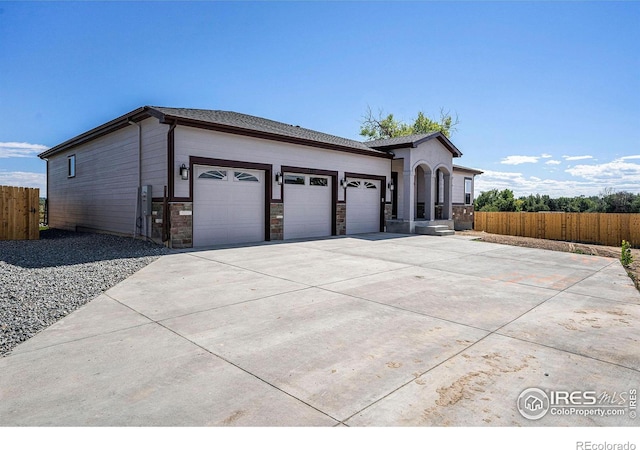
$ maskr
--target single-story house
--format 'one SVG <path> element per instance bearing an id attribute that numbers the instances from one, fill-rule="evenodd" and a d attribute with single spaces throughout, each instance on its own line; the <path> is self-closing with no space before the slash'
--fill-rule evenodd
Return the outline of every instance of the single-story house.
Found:
<path id="1" fill-rule="evenodd" d="M 175 248 L 387 231 L 414 232 L 417 225 L 444 224 L 453 229 L 458 209 L 462 207 L 461 228 L 473 214 L 473 179 L 479 171 L 452 165 L 453 159 L 462 155 L 449 139 L 439 132 L 364 143 L 254 116 L 225 111 L 144 106 L 49 149 L 38 156 L 47 161 L 47 189 L 49 225 L 54 228 L 108 232 L 162 241 Z"/>

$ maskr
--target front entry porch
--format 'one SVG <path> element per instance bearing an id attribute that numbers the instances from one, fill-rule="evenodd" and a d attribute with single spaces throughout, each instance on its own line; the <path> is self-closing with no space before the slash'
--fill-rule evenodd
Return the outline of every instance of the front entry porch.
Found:
<path id="1" fill-rule="evenodd" d="M 452 210 L 452 168 L 447 164 L 437 164 L 435 168 L 424 161 L 420 161 L 412 165 L 410 160 L 403 158 L 394 161 L 393 179 L 397 181 L 398 193 L 392 197 L 398 203 L 393 209 L 396 213 L 395 217 L 386 221 L 386 231 L 400 233 L 443 235 L 453 234 L 454 224 Z"/>
<path id="2" fill-rule="evenodd" d="M 434 233 L 438 229 L 444 229 L 442 228 L 430 228 L 433 227 L 443 227 L 452 232 L 446 234 L 454 234 L 454 223 L 452 219 L 444 220 L 429 220 L 419 219 L 408 221 L 401 219 L 392 219 L 386 221 L 386 232 L 394 233 L 415 234 L 424 234 L 443 235 L 443 233 Z"/>

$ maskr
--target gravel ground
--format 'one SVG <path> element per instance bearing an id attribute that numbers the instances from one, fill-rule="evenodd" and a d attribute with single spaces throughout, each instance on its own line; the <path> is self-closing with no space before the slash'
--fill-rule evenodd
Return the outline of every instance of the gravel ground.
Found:
<path id="1" fill-rule="evenodd" d="M 139 240 L 102 234 L 78 233 L 56 230 L 41 231 L 39 241 L 0 241 L 0 357 L 6 355 L 14 347 L 88 302 L 169 251 L 166 248 Z"/>

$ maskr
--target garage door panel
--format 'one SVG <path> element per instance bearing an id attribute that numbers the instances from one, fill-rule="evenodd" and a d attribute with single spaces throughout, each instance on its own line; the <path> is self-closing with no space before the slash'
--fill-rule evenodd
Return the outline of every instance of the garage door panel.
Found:
<path id="1" fill-rule="evenodd" d="M 196 166 L 195 170 L 194 189 L 193 246 L 200 246 L 264 241 L 264 191 L 265 187 L 263 171 L 228 168 L 217 168 L 201 166 Z"/>
<path id="2" fill-rule="evenodd" d="M 284 176 L 284 239 L 331 236 L 332 202 L 331 178 L 327 176 L 319 176 L 303 174 L 290 174 Z"/>
<path id="3" fill-rule="evenodd" d="M 346 234 L 352 234 L 367 233 L 380 231 L 380 208 L 382 195 L 379 180 L 357 179 L 348 179 L 346 197 Z"/>

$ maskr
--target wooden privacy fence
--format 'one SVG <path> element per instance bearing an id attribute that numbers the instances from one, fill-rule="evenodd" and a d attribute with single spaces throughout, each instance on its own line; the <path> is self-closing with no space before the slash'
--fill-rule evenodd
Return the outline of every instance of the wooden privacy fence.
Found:
<path id="1" fill-rule="evenodd" d="M 0 186 L 0 240 L 39 239 L 39 189 L 35 188 L 12 187 L 8 186 Z"/>
<path id="2" fill-rule="evenodd" d="M 474 230 L 498 234 L 588 243 L 620 247 L 622 239 L 629 241 L 633 247 L 640 248 L 640 214 L 588 213 L 534 212 L 474 212 Z"/>

